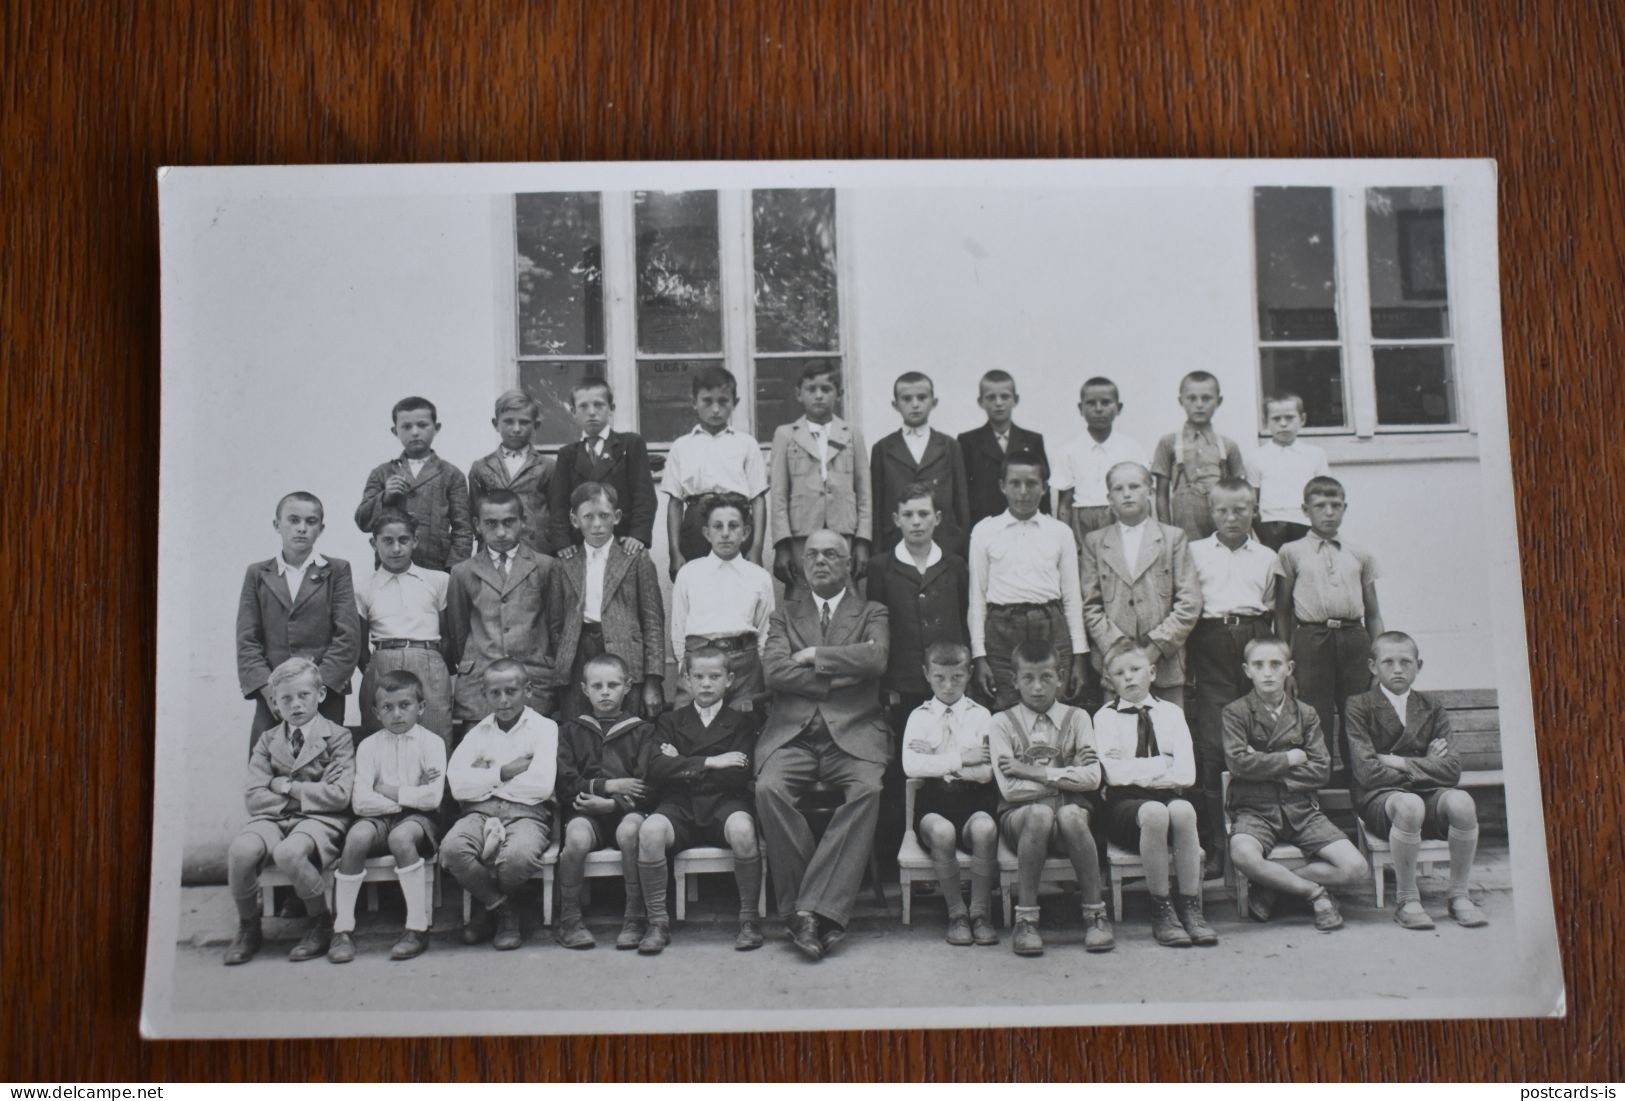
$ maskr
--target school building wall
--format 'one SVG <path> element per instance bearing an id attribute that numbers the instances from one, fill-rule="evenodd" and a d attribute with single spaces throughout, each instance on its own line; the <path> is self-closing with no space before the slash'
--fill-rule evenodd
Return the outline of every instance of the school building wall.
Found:
<path id="1" fill-rule="evenodd" d="M 389 432 L 389 406 L 398 396 L 421 392 L 437 402 L 444 426 L 436 450 L 463 469 L 494 446 L 489 406 L 500 381 L 513 246 L 503 197 L 473 196 L 274 198 L 220 205 L 209 220 L 176 227 L 190 254 L 190 279 L 166 278 L 165 307 L 190 306 L 189 327 L 166 326 L 165 348 L 191 366 L 186 378 L 166 378 L 166 471 L 189 471 L 189 485 L 165 490 L 160 598 L 175 630 L 160 632 L 162 669 L 183 668 L 185 693 L 160 696 L 159 722 L 183 722 L 189 735 L 181 759 L 159 761 L 159 797 L 185 800 L 185 869 L 190 878 L 219 874 L 225 847 L 243 819 L 241 784 L 251 707 L 237 692 L 232 624 L 245 564 L 277 552 L 271 512 L 279 494 L 297 488 L 315 491 L 327 504 L 327 529 L 317 548 L 365 571 L 372 553 L 351 517 L 368 469 L 399 450 Z M 848 408 L 871 443 L 897 426 L 888 402 L 891 378 L 913 368 L 933 375 L 941 398 L 935 426 L 953 433 L 978 424 L 976 378 L 995 365 L 1013 372 L 1021 388 L 1018 422 L 1044 432 L 1052 456 L 1080 432 L 1077 385 L 1097 372 L 1117 379 L 1127 408 L 1118 426 L 1148 448 L 1180 422 L 1175 386 L 1182 372 L 1201 366 L 1219 376 L 1226 399 L 1216 424 L 1246 448 L 1257 441 L 1250 190 L 1224 189 L 1021 192 L 878 190 L 842 193 L 849 334 L 855 372 Z M 1417 635 L 1426 655 L 1425 687 L 1483 687 L 1490 680 L 1492 623 L 1482 601 L 1488 565 L 1476 458 L 1334 465 L 1351 494 L 1346 534 L 1377 553 L 1386 622 Z M 623 393 L 619 415 L 630 428 L 636 402 Z"/>

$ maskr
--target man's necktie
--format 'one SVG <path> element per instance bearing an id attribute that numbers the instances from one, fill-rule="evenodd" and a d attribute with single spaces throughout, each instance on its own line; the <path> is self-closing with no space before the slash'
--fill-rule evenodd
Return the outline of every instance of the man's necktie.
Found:
<path id="1" fill-rule="evenodd" d="M 601 436 L 595 436 L 588 441 L 589 453 L 595 465 L 602 460 L 603 448 L 603 441 Z"/>
<path id="2" fill-rule="evenodd" d="M 1001 452 L 1008 452 L 1009 439 L 1008 435 L 996 435 L 995 438 L 1000 448 Z"/>
<path id="3" fill-rule="evenodd" d="M 290 733 L 290 743 L 292 748 L 293 756 L 297 759 L 303 749 L 304 741 L 302 730 L 296 727 Z"/>
<path id="4" fill-rule="evenodd" d="M 1122 709 L 1125 713 L 1134 713 L 1137 717 L 1137 737 L 1136 758 L 1146 758 L 1160 756 L 1160 750 L 1156 739 L 1150 706 L 1141 706 Z"/>
<path id="5" fill-rule="evenodd" d="M 821 605 L 820 619 L 821 629 L 821 641 L 826 640 L 831 620 L 830 603 L 824 602 Z"/>
<path id="6" fill-rule="evenodd" d="M 499 552 L 498 559 L 498 571 L 501 578 L 506 581 L 508 577 L 508 552 Z"/>

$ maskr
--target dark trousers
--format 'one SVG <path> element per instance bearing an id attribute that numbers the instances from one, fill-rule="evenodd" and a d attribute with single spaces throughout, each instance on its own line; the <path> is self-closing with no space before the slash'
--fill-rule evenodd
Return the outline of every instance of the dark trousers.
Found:
<path id="1" fill-rule="evenodd" d="M 1064 689 L 1073 654 L 1070 635 L 1061 603 L 1055 601 L 1041 605 L 988 605 L 984 628 L 986 656 L 995 677 L 995 698 L 989 708 L 996 712 L 1014 705 L 1020 698 L 1014 682 L 1012 653 L 1023 641 L 1034 640 L 1051 644 L 1057 653 L 1057 668 Z"/>
<path id="2" fill-rule="evenodd" d="M 1189 682 L 1186 694 L 1186 715 L 1192 734 L 1197 766 L 1197 789 L 1192 800 L 1198 812 L 1199 833 L 1206 853 L 1223 852 L 1226 845 L 1223 820 L 1221 775 L 1224 770 L 1222 712 L 1226 705 L 1245 696 L 1252 688 L 1244 670 L 1244 649 L 1249 640 L 1273 635 L 1273 627 L 1265 615 L 1228 624 L 1219 619 L 1200 619 L 1187 640 L 1186 649 Z"/>
<path id="3" fill-rule="evenodd" d="M 1287 543 L 1295 541 L 1306 536 L 1309 530 L 1308 525 L 1283 521 L 1260 521 L 1255 524 L 1255 531 L 1260 542 L 1277 552 Z"/>
<path id="4" fill-rule="evenodd" d="M 1370 684 L 1369 652 L 1371 638 L 1362 623 L 1345 621 L 1339 628 L 1299 623 L 1294 630 L 1292 645 L 1297 696 L 1315 708 L 1332 758 L 1334 777 L 1344 773 L 1348 758 L 1345 729 L 1347 697 L 1369 690 Z"/>
<path id="5" fill-rule="evenodd" d="M 821 716 L 816 716 L 801 734 L 769 755 L 757 777 L 756 804 L 779 915 L 786 920 L 798 911 L 809 911 L 845 927 L 869 861 L 879 811 L 884 765 L 849 756 L 833 741 Z M 817 842 L 797 802 L 808 787 L 820 780 L 841 790 L 845 799 Z"/>
<path id="6" fill-rule="evenodd" d="M 251 726 L 251 735 L 249 748 L 250 754 L 262 734 L 280 721 L 274 714 L 260 693 L 254 695 L 256 710 Z M 343 726 L 344 720 L 346 695 L 329 689 L 318 707 L 318 713 L 332 722 Z"/>
<path id="7" fill-rule="evenodd" d="M 557 697 L 557 712 L 561 720 L 594 713 L 591 703 L 581 688 L 582 675 L 587 662 L 605 653 L 605 645 L 601 624 L 583 622 L 570 672 L 568 685 L 559 687 Z M 625 706 L 627 713 L 641 714 L 642 682 L 635 684 L 628 683 L 628 696 Z"/>

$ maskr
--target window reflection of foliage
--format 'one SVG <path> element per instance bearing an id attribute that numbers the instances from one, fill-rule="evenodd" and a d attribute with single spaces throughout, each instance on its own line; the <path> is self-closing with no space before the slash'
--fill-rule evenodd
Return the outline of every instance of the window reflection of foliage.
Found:
<path id="1" fill-rule="evenodd" d="M 548 193 L 518 196 L 517 208 L 518 249 L 516 288 L 520 319 L 520 349 L 526 355 L 595 354 L 602 352 L 602 258 L 599 240 L 599 196 L 595 193 Z"/>
<path id="2" fill-rule="evenodd" d="M 713 191 L 636 192 L 636 275 L 638 350 L 656 353 L 720 352 L 721 348 L 721 285 L 718 228 L 717 193 Z"/>
<path id="3" fill-rule="evenodd" d="M 838 317 L 836 256 L 835 193 L 831 190 L 754 191 L 753 200 L 753 227 L 755 276 L 754 301 L 759 351 L 829 351 L 837 347 Z"/>

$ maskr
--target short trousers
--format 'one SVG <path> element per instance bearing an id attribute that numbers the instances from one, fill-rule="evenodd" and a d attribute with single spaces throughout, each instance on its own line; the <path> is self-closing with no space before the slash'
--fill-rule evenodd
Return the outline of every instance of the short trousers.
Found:
<path id="1" fill-rule="evenodd" d="M 1153 793 L 1142 790 L 1130 796 L 1108 800 L 1105 812 L 1105 824 L 1107 836 L 1110 841 L 1131 852 L 1140 852 L 1141 831 L 1137 818 L 1140 808 L 1147 803 L 1167 804 L 1183 797 L 1180 792 Z"/>
<path id="2" fill-rule="evenodd" d="M 936 779 L 926 779 L 916 795 L 912 827 L 917 831 L 925 815 L 935 814 L 947 820 L 952 826 L 957 837 L 961 837 L 969 819 L 979 812 L 993 817 L 997 808 L 997 788 L 993 783 L 978 783 L 959 781 L 949 784 Z"/>
<path id="3" fill-rule="evenodd" d="M 1026 811 L 1033 806 L 1046 804 L 1025 804 L 1007 808 L 998 814 L 998 824 L 1001 838 L 1012 851 L 1018 851 Z M 1068 856 L 1059 828 L 1052 828 L 1048 848 L 1049 854 L 1057 856 Z M 1088 800 L 1076 799 L 1067 804 L 1081 806 L 1090 816 L 1090 827 L 1092 832 L 1099 817 L 1099 808 Z"/>
<path id="4" fill-rule="evenodd" d="M 1295 844 L 1307 857 L 1311 857 L 1335 842 L 1348 840 L 1347 836 L 1312 802 L 1308 800 L 1264 808 L 1243 807 L 1232 811 L 1232 836 L 1253 836 L 1267 857 L 1279 844 Z"/>
<path id="5" fill-rule="evenodd" d="M 1440 805 L 1443 797 L 1447 792 L 1457 789 L 1438 788 L 1416 793 L 1424 802 L 1424 818 L 1421 833 L 1423 839 L 1448 840 L 1448 826 L 1444 819 Z M 1392 825 L 1387 809 L 1388 797 L 1398 792 L 1389 792 L 1379 799 L 1372 800 L 1360 815 L 1362 821 L 1374 836 L 1385 840 L 1389 838 Z"/>
<path id="6" fill-rule="evenodd" d="M 612 813 L 601 815 L 570 815 L 565 822 L 566 833 L 570 824 L 578 819 L 588 822 L 594 830 L 594 850 L 609 849 L 618 849 L 616 838 L 621 824 L 627 816 L 625 813 Z"/>
<path id="7" fill-rule="evenodd" d="M 741 812 L 752 816 L 752 806 L 743 798 L 728 798 L 718 803 L 708 821 L 700 823 L 690 804 L 663 802 L 654 813 L 663 816 L 671 823 L 674 838 L 672 851 L 677 852 L 701 846 L 731 848 L 725 834 L 725 824 L 732 815 Z"/>
<path id="8" fill-rule="evenodd" d="M 295 836 L 308 836 L 315 844 L 319 866 L 324 870 L 334 865 L 340 855 L 345 829 L 315 818 L 295 816 L 281 819 L 255 818 L 246 823 L 241 832 L 258 836 L 265 845 L 267 858 L 283 839 Z"/>
<path id="9" fill-rule="evenodd" d="M 388 838 L 399 827 L 409 823 L 420 825 L 427 844 L 426 851 L 423 842 L 418 843 L 420 854 L 427 858 L 434 858 L 438 848 L 439 828 L 431 818 L 420 812 L 408 811 L 392 815 L 358 818 L 351 823 L 347 834 L 353 835 L 359 832 L 367 832 L 371 834 L 367 856 L 372 857 L 389 855 Z"/>

